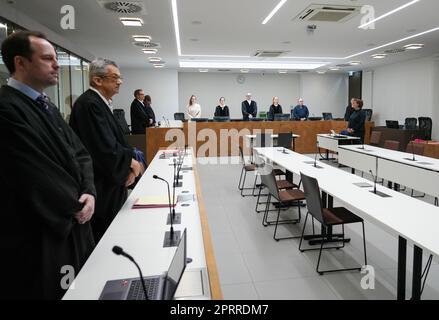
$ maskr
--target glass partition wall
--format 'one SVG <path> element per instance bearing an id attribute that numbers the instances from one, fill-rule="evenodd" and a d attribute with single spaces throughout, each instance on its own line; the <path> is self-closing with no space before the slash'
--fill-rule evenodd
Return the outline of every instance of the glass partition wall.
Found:
<path id="1" fill-rule="evenodd" d="M 52 43 L 54 46 L 57 54 L 60 67 L 59 74 L 59 82 L 57 86 L 53 86 L 46 89 L 45 92 L 53 103 L 57 106 L 61 114 L 66 121 L 68 121 L 70 116 L 72 106 L 76 99 L 85 91 L 89 88 L 88 73 L 88 61 L 85 60 Z M 24 29 L 0 17 L 0 44 L 9 35 L 17 30 L 22 30 Z M 0 55 L 0 86 L 5 85 L 7 82 L 10 75 Z"/>

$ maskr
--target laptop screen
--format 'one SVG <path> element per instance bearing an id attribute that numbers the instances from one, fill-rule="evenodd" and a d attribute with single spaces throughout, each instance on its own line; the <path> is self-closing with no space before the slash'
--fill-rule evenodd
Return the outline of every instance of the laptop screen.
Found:
<path id="1" fill-rule="evenodd" d="M 173 258 L 168 270 L 165 284 L 164 295 L 163 300 L 171 300 L 173 297 L 177 289 L 179 283 L 186 267 L 187 263 L 186 229 L 185 229 L 180 237 L 180 241 Z"/>

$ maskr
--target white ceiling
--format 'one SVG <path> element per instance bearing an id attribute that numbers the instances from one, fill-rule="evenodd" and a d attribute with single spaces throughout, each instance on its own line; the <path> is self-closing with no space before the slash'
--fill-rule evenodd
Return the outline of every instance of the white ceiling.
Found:
<path id="1" fill-rule="evenodd" d="M 373 5 L 376 17 L 407 3 L 411 0 L 318 0 L 314 1 L 302 0 L 289 0 L 266 25 L 260 23 L 276 5 L 280 0 L 177 0 L 182 56 L 178 56 L 171 6 L 171 0 L 137 0 L 144 4 L 147 15 L 140 16 L 145 22 L 143 27 L 123 27 L 118 19 L 121 15 L 106 10 L 100 7 L 97 0 L 71 0 L 67 2 L 76 9 L 76 30 L 63 30 L 60 26 L 60 7 L 67 3 L 65 0 L 15 0 L 14 7 L 80 47 L 97 56 L 106 57 L 114 60 L 124 67 L 151 68 L 146 55 L 142 53 L 140 48 L 133 46 L 131 36 L 135 34 L 146 34 L 152 36 L 152 41 L 160 43 L 159 56 L 166 60 L 166 68 L 179 69 L 179 61 L 218 60 L 257 61 L 262 59 L 251 58 L 257 50 L 277 50 L 288 51 L 282 58 L 262 60 L 266 62 L 280 61 L 321 62 L 327 63 L 326 69 L 330 66 L 356 60 L 361 61 L 362 65 L 358 67 L 342 68 L 346 71 L 371 68 L 380 65 L 439 54 L 439 30 L 371 52 L 347 59 L 343 58 L 404 38 L 438 27 L 439 0 L 423 0 L 382 20 L 377 22 L 374 30 L 366 30 L 358 29 L 362 16 L 358 15 L 345 23 L 315 23 L 318 29 L 312 34 L 307 32 L 306 27 L 310 22 L 297 21 L 294 17 L 311 4 L 322 3 L 334 5 Z M 421 50 L 411 51 L 389 56 L 382 60 L 371 59 L 370 55 L 389 49 L 400 48 L 409 43 L 423 43 L 426 47 Z M 197 57 L 198 55 L 221 56 L 244 56 L 248 58 L 216 57 Z M 192 71 L 197 69 L 186 69 L 182 71 Z"/>

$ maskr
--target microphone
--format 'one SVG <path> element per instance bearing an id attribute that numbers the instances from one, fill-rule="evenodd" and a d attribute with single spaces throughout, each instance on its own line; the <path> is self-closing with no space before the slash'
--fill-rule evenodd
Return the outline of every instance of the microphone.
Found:
<path id="1" fill-rule="evenodd" d="M 319 154 L 319 143 L 317 140 L 316 147 L 316 152 L 314 162 L 314 167 L 317 167 L 317 163 L 316 163 L 318 152 Z"/>
<path id="2" fill-rule="evenodd" d="M 375 194 L 377 193 L 376 189 L 377 177 L 373 175 L 373 174 L 372 170 L 369 170 L 370 174 L 371 174 L 374 181 L 374 189 L 373 193 Z"/>
<path id="3" fill-rule="evenodd" d="M 173 161 L 173 172 L 174 176 L 173 183 L 173 205 L 174 205 L 172 209 L 172 222 L 175 218 L 175 190 L 176 184 L 175 182 L 176 178 L 175 173 L 176 175 L 176 170 L 177 162 L 175 158 Z"/>
<path id="4" fill-rule="evenodd" d="M 411 143 L 412 154 L 412 158 L 405 158 L 403 159 L 411 161 L 415 162 L 417 161 L 415 157 L 414 142 L 414 134 L 412 134 L 409 144 L 410 145 Z"/>
<path id="5" fill-rule="evenodd" d="M 169 234 L 168 231 L 165 235 L 165 243 L 170 243 L 171 246 L 173 246 L 174 242 L 174 230 L 173 225 L 174 221 L 172 211 L 171 198 L 170 191 L 170 187 L 168 182 L 164 179 L 156 175 L 153 175 L 153 178 L 156 179 L 163 181 L 167 184 L 168 194 L 169 210 L 170 220 L 171 224 Z M 175 239 L 175 241 L 176 243 L 178 239 Z"/>
<path id="6" fill-rule="evenodd" d="M 145 300 L 149 300 L 147 293 L 145 284 L 142 272 L 139 266 L 132 256 L 125 252 L 124 251 L 121 247 L 117 246 L 114 246 L 112 249 L 113 253 L 114 253 L 117 255 L 121 255 L 127 258 L 134 263 L 137 268 L 139 273 L 143 291 L 144 292 Z"/>

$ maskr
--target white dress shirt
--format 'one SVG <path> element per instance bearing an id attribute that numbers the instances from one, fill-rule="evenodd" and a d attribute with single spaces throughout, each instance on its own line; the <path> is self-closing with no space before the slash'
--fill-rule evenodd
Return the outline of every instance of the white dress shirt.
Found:
<path id="1" fill-rule="evenodd" d="M 200 118 L 201 116 L 201 107 L 199 104 L 195 103 L 190 106 L 188 104 L 187 109 L 187 114 L 189 118 L 189 119 L 196 118 Z"/>

